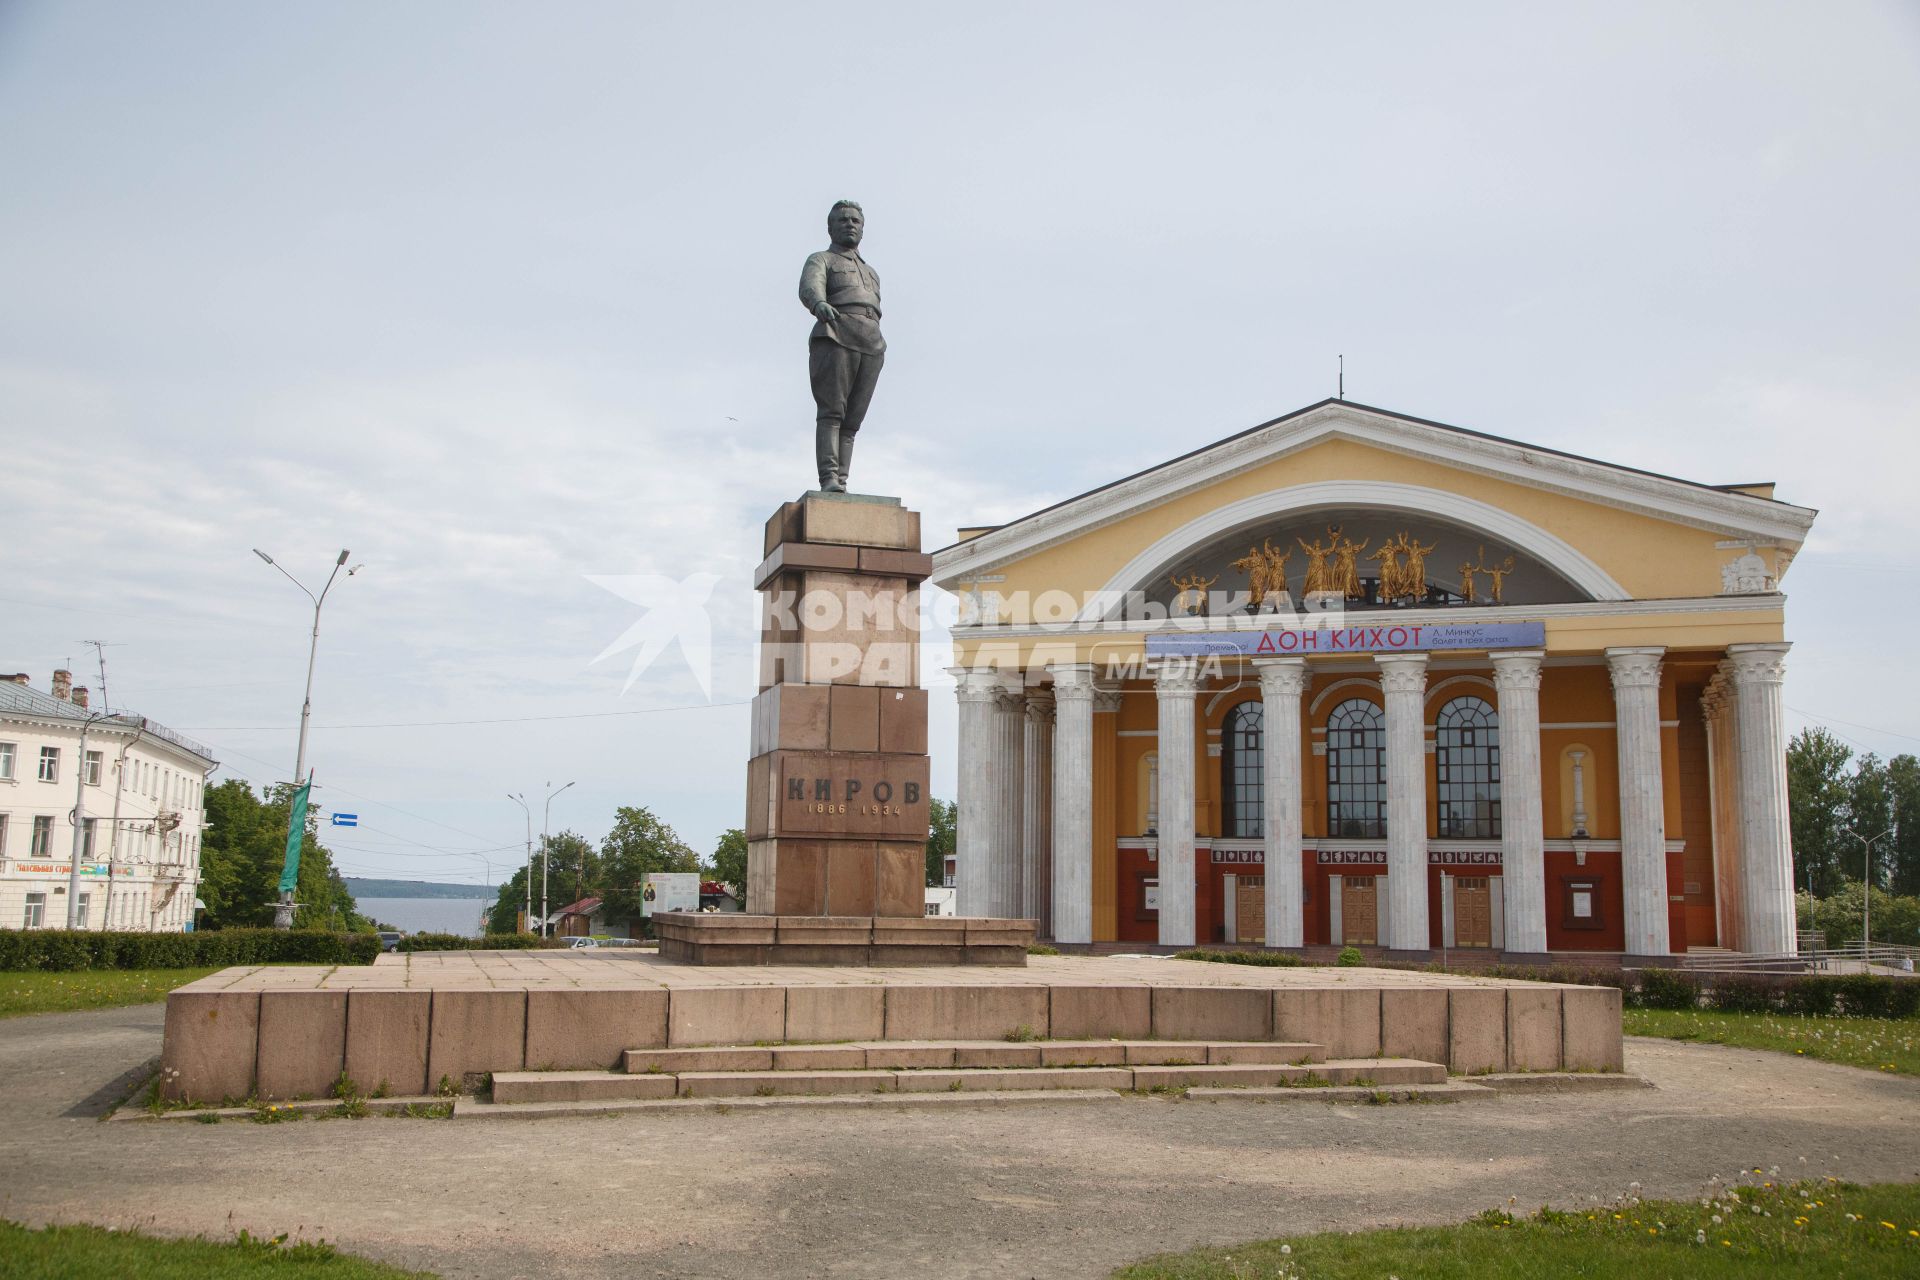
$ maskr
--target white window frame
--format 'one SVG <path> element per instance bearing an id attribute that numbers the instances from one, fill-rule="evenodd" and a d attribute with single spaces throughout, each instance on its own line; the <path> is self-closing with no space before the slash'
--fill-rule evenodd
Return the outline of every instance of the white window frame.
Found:
<path id="1" fill-rule="evenodd" d="M 25 896 L 22 929 L 44 928 L 47 893 L 43 892 L 28 892 Z"/>
<path id="2" fill-rule="evenodd" d="M 0 742 L 0 781 L 14 781 L 16 769 L 17 743 L 10 741 Z"/>
<path id="3" fill-rule="evenodd" d="M 94 817 L 84 817 L 82 821 L 82 852 L 84 861 L 91 861 L 95 855 L 96 839 L 98 819 Z"/>
<path id="4" fill-rule="evenodd" d="M 75 928 L 82 930 L 88 929 L 88 914 L 90 906 L 91 892 L 83 891 L 76 895 Z"/>
<path id="5" fill-rule="evenodd" d="M 85 753 L 84 764 L 87 785 L 100 786 L 104 768 L 104 752 L 95 750 L 90 750 Z"/>
<path id="6" fill-rule="evenodd" d="M 50 815 L 34 815 L 29 856 L 37 858 L 50 857 L 52 850 L 54 818 Z"/>
<path id="7" fill-rule="evenodd" d="M 4 858 L 6 854 L 6 847 L 9 830 L 9 814 L 0 811 L 0 858 Z"/>
<path id="8" fill-rule="evenodd" d="M 40 750 L 37 778 L 40 782 L 57 783 L 61 751 L 57 746 L 42 746 Z"/>

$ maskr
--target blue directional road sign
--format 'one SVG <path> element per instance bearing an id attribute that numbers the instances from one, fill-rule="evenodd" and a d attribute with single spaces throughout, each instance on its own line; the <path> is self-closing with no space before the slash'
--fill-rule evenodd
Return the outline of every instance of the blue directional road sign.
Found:
<path id="1" fill-rule="evenodd" d="M 358 821 L 357 814 L 336 812 L 330 815 L 330 821 L 333 826 L 346 827 L 357 827 Z"/>

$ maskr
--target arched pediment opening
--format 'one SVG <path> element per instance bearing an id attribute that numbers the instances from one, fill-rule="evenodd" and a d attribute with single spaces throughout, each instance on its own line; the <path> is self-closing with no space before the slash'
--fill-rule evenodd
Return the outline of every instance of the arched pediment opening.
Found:
<path id="1" fill-rule="evenodd" d="M 1385 482 L 1338 481 L 1301 485 L 1254 495 L 1208 512 L 1144 548 L 1112 578 L 1081 618 L 1088 621 L 1120 617 L 1131 595 L 1172 607 L 1181 592 L 1170 580 L 1176 575 L 1212 581 L 1212 594 L 1248 592 L 1264 558 L 1269 589 L 1281 582 L 1293 608 L 1305 598 L 1316 547 L 1331 548 L 1330 525 L 1339 528 L 1339 541 L 1355 545 L 1349 557 L 1360 594 L 1347 596 L 1346 609 L 1429 607 L 1488 602 L 1497 580 L 1501 604 L 1532 604 L 1629 599 L 1628 593 L 1598 564 L 1556 534 L 1491 505 L 1447 491 Z M 1409 541 L 1420 549 L 1416 556 L 1380 553 L 1389 544 L 1405 549 Z M 1409 588 L 1408 568 L 1418 568 L 1418 589 Z M 1398 596 L 1388 591 L 1396 571 L 1400 574 Z M 1335 556 L 1318 557 L 1331 571 Z"/>

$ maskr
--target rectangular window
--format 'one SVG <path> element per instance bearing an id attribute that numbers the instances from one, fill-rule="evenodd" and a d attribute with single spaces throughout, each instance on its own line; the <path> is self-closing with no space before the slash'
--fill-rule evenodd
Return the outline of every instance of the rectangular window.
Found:
<path id="1" fill-rule="evenodd" d="M 90 861 L 95 855 L 95 844 L 98 818 L 88 817 L 83 820 L 82 841 L 83 858 Z"/>
<path id="2" fill-rule="evenodd" d="M 87 785 L 100 786 L 103 768 L 103 753 L 99 751 L 87 751 L 85 755 L 85 780 Z"/>
<path id="3" fill-rule="evenodd" d="M 16 744 L 12 742 L 0 742 L 0 780 L 12 781 L 15 777 Z"/>
<path id="4" fill-rule="evenodd" d="M 39 753 L 38 780 L 42 782 L 57 782 L 60 751 L 57 747 L 43 746 Z"/>
<path id="5" fill-rule="evenodd" d="M 0 812 L 0 858 L 4 858 L 6 854 L 6 839 L 8 831 L 8 815 Z"/>
<path id="6" fill-rule="evenodd" d="M 88 909 L 90 905 L 90 892 L 81 892 L 76 896 L 75 928 L 85 930 L 88 926 Z"/>
<path id="7" fill-rule="evenodd" d="M 44 927 L 46 896 L 45 892 L 30 892 L 25 895 L 25 908 L 22 928 L 35 929 Z"/>
<path id="8" fill-rule="evenodd" d="M 53 817 L 45 815 L 34 817 L 30 847 L 30 857 L 45 857 L 51 852 Z"/>

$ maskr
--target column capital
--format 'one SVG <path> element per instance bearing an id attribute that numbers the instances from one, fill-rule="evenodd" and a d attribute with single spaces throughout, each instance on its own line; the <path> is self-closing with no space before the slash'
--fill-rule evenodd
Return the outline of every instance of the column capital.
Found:
<path id="1" fill-rule="evenodd" d="M 1385 693 L 1424 693 L 1426 686 L 1426 671 L 1429 657 L 1424 653 L 1374 654 L 1375 661 L 1381 672 L 1382 688 Z"/>
<path id="2" fill-rule="evenodd" d="M 1754 683 L 1779 684 L 1784 678 L 1784 659 L 1791 645 L 1785 642 L 1769 643 L 1746 643 L 1729 645 L 1727 649 L 1732 681 L 1735 688 Z"/>
<path id="3" fill-rule="evenodd" d="M 1157 696 L 1164 698 L 1193 698 L 1197 692 L 1200 682 L 1199 664 L 1191 659 L 1167 659 L 1160 662 L 1154 672 Z"/>
<path id="4" fill-rule="evenodd" d="M 1297 657 L 1258 658 L 1254 662 L 1264 697 L 1271 698 L 1283 696 L 1299 697 L 1304 691 L 1308 676 L 1304 658 Z"/>
<path id="5" fill-rule="evenodd" d="M 1116 714 L 1121 708 L 1122 690 L 1095 686 L 1093 693 L 1093 713 L 1098 714 Z"/>
<path id="6" fill-rule="evenodd" d="M 1055 708 L 1054 694 L 1048 689 L 1035 689 L 1026 696 L 1025 712 L 1029 722 L 1051 724 L 1054 718 Z"/>
<path id="7" fill-rule="evenodd" d="M 1495 652 L 1491 656 L 1497 688 L 1503 692 L 1510 689 L 1517 692 L 1540 689 L 1541 665 L 1545 655 L 1544 649 Z"/>
<path id="8" fill-rule="evenodd" d="M 1604 651 L 1609 666 L 1612 682 L 1616 690 L 1627 688 L 1658 688 L 1665 648 L 1657 646 L 1611 647 Z"/>
<path id="9" fill-rule="evenodd" d="M 1053 678 L 1053 687 L 1056 700 L 1073 700 L 1083 697 L 1090 698 L 1094 691 L 1094 663 L 1063 663 L 1049 665 L 1047 669 Z"/>
<path id="10" fill-rule="evenodd" d="M 947 670 L 955 678 L 957 698 L 963 702 L 991 702 L 997 699 L 1003 688 L 1001 673 L 993 668 L 954 667 Z"/>

